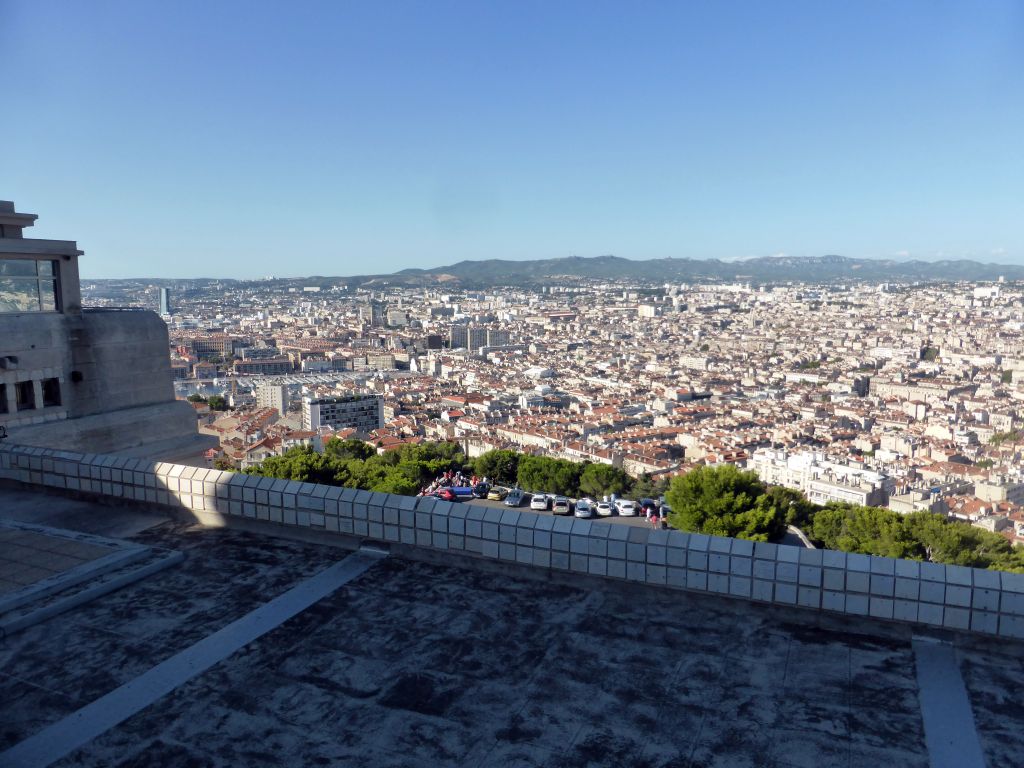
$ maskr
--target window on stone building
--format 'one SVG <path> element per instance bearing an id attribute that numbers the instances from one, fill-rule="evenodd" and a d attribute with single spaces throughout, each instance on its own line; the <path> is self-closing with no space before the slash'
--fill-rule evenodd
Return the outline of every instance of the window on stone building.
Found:
<path id="1" fill-rule="evenodd" d="M 13 313 L 47 311 L 57 311 L 57 263 L 51 260 L 9 259 L 0 259 L 0 313 Z"/>
<path id="2" fill-rule="evenodd" d="M 61 406 L 61 401 L 60 384 L 58 378 L 51 378 L 42 380 L 42 387 L 43 403 L 44 407 Z"/>
<path id="3" fill-rule="evenodd" d="M 25 381 L 16 383 L 16 398 L 17 408 L 19 411 L 35 409 L 35 393 L 32 381 Z"/>
<path id="4" fill-rule="evenodd" d="M 7 397 L 7 384 L 0 384 L 0 414 L 6 413 L 8 412 Z"/>

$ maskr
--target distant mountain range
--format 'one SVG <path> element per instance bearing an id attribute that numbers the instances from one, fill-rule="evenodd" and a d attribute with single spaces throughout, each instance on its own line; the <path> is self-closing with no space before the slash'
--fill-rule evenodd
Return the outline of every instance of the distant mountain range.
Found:
<path id="1" fill-rule="evenodd" d="M 647 260 L 633 260 L 609 255 L 594 257 L 571 257 L 521 261 L 492 259 L 460 262 L 451 265 L 424 269 L 407 269 L 395 273 L 344 277 L 314 276 L 272 279 L 268 281 L 202 278 L 187 280 L 160 279 L 82 280 L 86 283 L 102 284 L 106 291 L 136 287 L 140 281 L 157 286 L 181 286 L 185 284 L 200 290 L 217 285 L 260 284 L 279 287 L 317 286 L 326 289 L 339 284 L 373 287 L 391 285 L 447 285 L 464 288 L 482 288 L 499 285 L 536 286 L 581 278 L 625 282 L 648 282 L 747 281 L 755 283 L 794 281 L 826 283 L 856 280 L 871 282 L 901 281 L 938 282 L 947 281 L 1024 280 L 1024 266 L 984 263 L 968 260 L 908 261 L 855 258 L 832 255 L 816 257 L 765 257 L 737 260 L 671 258 Z"/>
<path id="2" fill-rule="evenodd" d="M 637 261 L 614 256 L 574 257 L 524 261 L 498 260 L 464 261 L 448 266 L 425 269 L 409 269 L 398 272 L 392 277 L 457 281 L 463 285 L 536 283 L 561 277 L 664 282 L 710 280 L 747 280 L 757 282 L 792 281 L 825 282 L 849 280 L 884 281 L 927 281 L 994 280 L 1001 276 L 1009 280 L 1024 279 L 1024 266 L 989 264 L 969 260 L 909 261 L 861 259 L 828 255 L 817 257 L 764 257 L 738 261 L 683 259 L 672 258 Z"/>

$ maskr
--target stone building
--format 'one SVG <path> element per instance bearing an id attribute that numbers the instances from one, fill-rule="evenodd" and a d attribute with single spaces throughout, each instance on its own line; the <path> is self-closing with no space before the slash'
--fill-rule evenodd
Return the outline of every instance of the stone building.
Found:
<path id="1" fill-rule="evenodd" d="M 77 261 L 82 254 L 74 241 L 25 238 L 22 230 L 35 224 L 36 215 L 16 212 L 13 202 L 0 201 L 0 423 L 11 441 L 25 445 L 94 452 L 114 452 L 129 456 L 185 460 L 200 454 L 210 441 L 198 435 L 196 414 L 189 404 L 175 400 L 170 362 L 167 326 L 153 311 L 82 308 Z"/>

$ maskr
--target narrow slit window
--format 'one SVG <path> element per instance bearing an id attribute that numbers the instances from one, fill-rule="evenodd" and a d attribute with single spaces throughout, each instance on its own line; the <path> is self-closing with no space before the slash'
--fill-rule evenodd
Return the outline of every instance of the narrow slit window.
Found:
<path id="1" fill-rule="evenodd" d="M 7 384 L 0 384 L 0 414 L 8 413 L 7 394 Z"/>
<path id="2" fill-rule="evenodd" d="M 44 407 L 52 407 L 61 405 L 60 381 L 56 378 L 43 379 L 42 385 L 43 403 Z"/>
<path id="3" fill-rule="evenodd" d="M 24 381 L 16 384 L 16 401 L 18 411 L 30 410 L 35 408 L 35 395 L 33 381 Z"/>

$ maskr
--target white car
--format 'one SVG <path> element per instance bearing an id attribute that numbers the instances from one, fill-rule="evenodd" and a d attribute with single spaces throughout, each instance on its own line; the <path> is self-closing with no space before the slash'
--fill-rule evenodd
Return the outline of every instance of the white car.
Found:
<path id="1" fill-rule="evenodd" d="M 568 499 L 563 496 L 555 496 L 552 501 L 551 509 L 553 514 L 558 515 L 566 515 L 570 514 L 570 505 Z"/>
<path id="2" fill-rule="evenodd" d="M 606 501 L 602 501 L 597 503 L 595 508 L 597 515 L 606 517 L 613 515 L 613 508 L 611 503 Z"/>
<path id="3" fill-rule="evenodd" d="M 633 516 L 637 515 L 637 506 L 634 501 L 626 499 L 620 499 L 615 502 L 616 506 L 616 510 L 619 516 Z"/>
<path id="4" fill-rule="evenodd" d="M 575 507 L 575 517 L 582 518 L 589 518 L 593 516 L 594 512 L 594 502 L 589 499 L 585 498 L 577 501 Z"/>
<path id="5" fill-rule="evenodd" d="M 548 507 L 548 498 L 546 494 L 533 494 L 531 499 L 530 506 L 531 510 L 547 511 Z"/>

